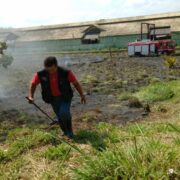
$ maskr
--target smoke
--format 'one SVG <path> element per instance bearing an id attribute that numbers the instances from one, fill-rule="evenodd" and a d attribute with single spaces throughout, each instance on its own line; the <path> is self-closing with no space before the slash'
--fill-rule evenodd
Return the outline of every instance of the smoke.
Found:
<path id="1" fill-rule="evenodd" d="M 93 54 L 70 54 L 47 53 L 49 49 L 46 49 L 46 45 L 41 43 L 38 47 L 37 44 L 30 43 L 30 45 L 26 45 L 14 43 L 8 46 L 7 53 L 13 57 L 13 63 L 6 68 L 0 67 L 0 99 L 5 101 L 0 101 L 1 107 L 9 109 L 14 108 L 21 110 L 26 110 L 30 108 L 29 104 L 26 102 L 24 97 L 28 95 L 28 90 L 30 81 L 32 77 L 35 73 L 43 68 L 43 63 L 44 59 L 48 56 L 56 56 L 58 60 L 58 64 L 65 67 L 74 65 L 75 64 L 98 62 L 104 60 L 104 57 Z M 38 103 L 42 103 L 40 92 L 40 87 L 37 88 L 36 95 L 36 99 Z"/>
<path id="2" fill-rule="evenodd" d="M 9 86 L 10 84 L 9 79 L 7 73 L 8 75 L 8 69 L 4 68 L 1 64 L 0 69 L 0 100 L 4 99 L 4 98 L 8 97 Z"/>
<path id="3" fill-rule="evenodd" d="M 4 95 L 4 90 L 1 84 L 0 87 L 0 96 L 1 98 L 4 97 L 5 93 Z"/>

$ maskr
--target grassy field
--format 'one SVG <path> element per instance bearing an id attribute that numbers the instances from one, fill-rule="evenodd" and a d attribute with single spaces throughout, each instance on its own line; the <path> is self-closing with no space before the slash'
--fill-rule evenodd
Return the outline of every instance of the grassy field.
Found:
<path id="1" fill-rule="evenodd" d="M 99 180 L 104 179 L 109 180 L 118 179 L 180 179 L 180 106 L 180 80 L 163 82 L 156 82 L 142 88 L 137 92 L 129 94 L 125 94 L 119 98 L 122 100 L 136 97 L 142 102 L 150 103 L 151 109 L 151 113 L 144 120 L 117 126 L 103 122 L 97 123 L 95 127 L 91 130 L 82 130 L 77 132 L 75 139 L 71 142 L 67 142 L 59 136 L 59 127 L 48 129 L 46 125 L 27 125 L 8 131 L 6 139 L 0 145 L 0 179 L 4 180 L 9 179 L 25 179 L 29 180 L 44 179 L 66 179 Z M 19 120 L 31 120 L 31 118 L 23 114 L 18 116 Z M 10 127 L 6 122 L 1 124 L 0 132 Z"/>

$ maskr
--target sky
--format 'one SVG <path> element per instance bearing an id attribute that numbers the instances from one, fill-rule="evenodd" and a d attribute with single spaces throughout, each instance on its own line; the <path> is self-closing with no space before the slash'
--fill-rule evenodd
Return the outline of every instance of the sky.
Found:
<path id="1" fill-rule="evenodd" d="M 76 22 L 95 20 L 104 19 L 117 18 L 134 16 L 155 14 L 169 12 L 176 12 L 180 11 L 180 0 L 0 0 L 0 27 L 6 28 L 11 27 L 27 27 L 45 25 L 58 24 Z"/>

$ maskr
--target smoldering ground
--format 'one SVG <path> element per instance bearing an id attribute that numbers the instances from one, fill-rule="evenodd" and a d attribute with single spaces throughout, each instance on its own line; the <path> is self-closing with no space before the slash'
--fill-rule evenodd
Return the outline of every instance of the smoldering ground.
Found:
<path id="1" fill-rule="evenodd" d="M 33 106 L 27 103 L 25 96 L 27 96 L 28 92 L 29 83 L 34 73 L 43 68 L 43 62 L 44 58 L 50 55 L 54 55 L 57 57 L 59 64 L 67 67 L 73 70 L 77 77 L 81 82 L 86 93 L 88 102 L 86 106 L 81 105 L 79 102 L 80 100 L 76 91 L 72 105 L 72 111 L 75 122 L 82 122 L 82 119 L 87 119 L 86 117 L 90 118 L 85 123 L 95 123 L 98 121 L 105 121 L 117 123 L 122 123 L 139 119 L 142 119 L 146 115 L 144 112 L 144 107 L 129 107 L 129 102 L 120 100 L 116 97 L 124 93 L 132 93 L 137 91 L 140 87 L 148 85 L 154 79 L 162 80 L 170 77 L 176 79 L 180 77 L 179 69 L 173 70 L 168 75 L 167 69 L 161 57 L 128 58 L 125 53 L 114 53 L 111 58 L 109 53 L 102 53 L 94 54 L 96 53 L 62 54 L 48 54 L 32 53 L 31 50 L 24 52 L 22 47 L 21 51 L 17 53 L 16 49 L 11 49 L 11 53 L 14 59 L 12 64 L 6 69 L 0 68 L 0 78 L 1 82 L 0 87 L 0 111 L 9 111 L 16 110 L 19 112 L 23 112 L 37 116 L 44 117 L 44 121 L 47 122 L 47 119 Z M 43 103 L 41 99 L 40 88 L 38 86 L 35 97 L 36 103 L 39 105 L 51 115 L 54 116 L 52 110 L 49 105 Z M 177 62 L 179 65 L 179 57 L 177 57 Z"/>

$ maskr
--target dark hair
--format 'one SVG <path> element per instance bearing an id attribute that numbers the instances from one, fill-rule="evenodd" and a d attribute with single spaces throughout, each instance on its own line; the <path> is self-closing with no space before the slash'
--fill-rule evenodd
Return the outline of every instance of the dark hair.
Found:
<path id="1" fill-rule="evenodd" d="M 46 67 L 50 67 L 54 65 L 57 66 L 58 64 L 56 57 L 52 56 L 48 56 L 50 57 L 45 58 L 44 63 L 45 68 Z"/>

